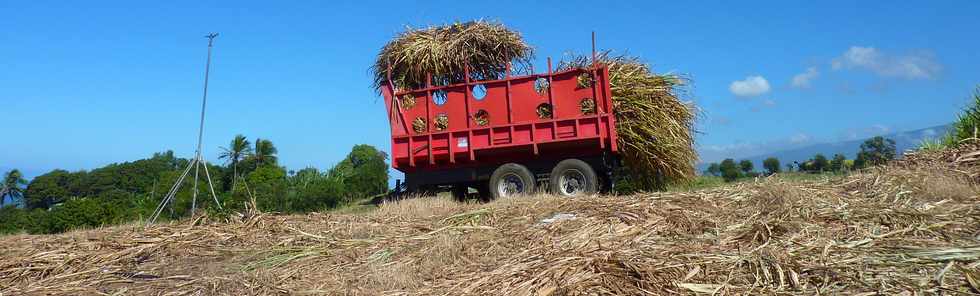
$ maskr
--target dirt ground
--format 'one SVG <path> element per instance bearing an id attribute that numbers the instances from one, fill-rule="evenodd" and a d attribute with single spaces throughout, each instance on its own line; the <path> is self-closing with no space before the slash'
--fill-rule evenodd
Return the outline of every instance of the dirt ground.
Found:
<path id="1" fill-rule="evenodd" d="M 373 211 L 353 214 L 321 213 L 288 216 L 259 214 L 222 221 L 205 218 L 144 228 L 138 224 L 50 235 L 13 235 L 0 238 L 0 295 L 269 295 L 273 294 L 356 295 L 672 295 L 676 294 L 925 295 L 974 295 L 980 293 L 980 200 L 973 176 L 940 164 L 934 159 L 927 164 L 906 163 L 821 181 L 787 181 L 777 175 L 755 181 L 696 191 L 564 199 L 547 196 L 504 199 L 488 203 L 458 203 L 442 198 L 421 198 L 383 205 Z"/>

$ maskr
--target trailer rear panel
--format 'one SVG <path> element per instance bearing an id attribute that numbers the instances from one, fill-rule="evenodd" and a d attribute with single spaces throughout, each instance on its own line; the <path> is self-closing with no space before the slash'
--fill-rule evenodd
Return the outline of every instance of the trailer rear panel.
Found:
<path id="1" fill-rule="evenodd" d="M 390 84 L 382 89 L 391 127 L 391 147 L 392 167 L 406 173 L 457 168 L 497 165 L 503 163 L 524 161 L 542 156 L 584 157 L 617 152 L 615 121 L 607 68 L 600 66 L 592 68 L 552 72 L 549 59 L 549 72 L 523 76 L 508 76 L 503 79 L 488 81 L 473 81 L 447 86 L 431 86 L 415 90 L 397 90 Z"/>

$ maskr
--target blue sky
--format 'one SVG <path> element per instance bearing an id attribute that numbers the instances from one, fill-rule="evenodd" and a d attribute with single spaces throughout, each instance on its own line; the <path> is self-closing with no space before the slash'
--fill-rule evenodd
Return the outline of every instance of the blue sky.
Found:
<path id="1" fill-rule="evenodd" d="M 687 99 L 695 101 L 704 113 L 698 123 L 698 146 L 705 161 L 744 156 L 820 142 L 857 138 L 885 132 L 921 128 L 950 122 L 980 80 L 980 60 L 977 56 L 980 1 L 940 1 L 920 2 L 870 1 L 656 2 L 614 3 L 562 1 L 548 2 L 383 1 L 332 3 L 325 1 L 152 1 L 2 1 L 0 9 L 0 123 L 6 135 L 0 154 L 0 169 L 19 168 L 32 176 L 56 168 L 89 169 L 110 163 L 138 159 L 169 148 L 187 158 L 193 154 L 206 46 L 205 33 L 217 31 L 205 141 L 206 158 L 216 162 L 218 152 L 235 134 L 272 139 L 279 148 L 282 163 L 293 170 L 309 166 L 328 168 L 341 159 L 354 144 L 370 144 L 387 150 L 389 141 L 383 104 L 372 90 L 368 68 L 381 45 L 406 26 L 422 26 L 479 18 L 498 20 L 519 31 L 537 49 L 539 70 L 549 55 L 559 60 L 564 52 L 588 52 L 590 31 L 597 31 L 599 47 L 641 56 L 659 71 L 685 74 L 693 80 Z"/>

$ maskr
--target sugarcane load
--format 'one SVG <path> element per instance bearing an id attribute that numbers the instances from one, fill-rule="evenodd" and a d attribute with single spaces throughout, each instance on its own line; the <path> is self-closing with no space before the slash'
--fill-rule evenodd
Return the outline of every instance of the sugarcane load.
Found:
<path id="1" fill-rule="evenodd" d="M 449 188 L 456 199 L 465 199 L 471 188 L 483 199 L 547 192 L 563 196 L 576 196 L 611 191 L 618 180 L 627 180 L 633 190 L 656 190 L 672 182 L 685 181 L 695 177 L 694 168 L 697 156 L 693 146 L 693 124 L 696 113 L 693 104 L 681 101 L 678 94 L 685 80 L 674 74 L 656 74 L 636 57 L 612 55 L 609 51 L 596 52 L 594 35 L 591 55 L 573 56 L 555 64 L 547 57 L 547 68 L 536 72 L 533 66 L 534 52 L 518 33 L 499 23 L 480 20 L 419 29 L 406 29 L 383 47 L 373 66 L 375 87 L 384 99 L 391 131 L 391 166 L 405 174 L 404 191 L 425 194 Z"/>

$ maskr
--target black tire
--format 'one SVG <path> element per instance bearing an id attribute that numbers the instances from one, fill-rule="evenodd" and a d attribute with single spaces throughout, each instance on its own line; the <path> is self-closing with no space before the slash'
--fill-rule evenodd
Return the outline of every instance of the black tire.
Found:
<path id="1" fill-rule="evenodd" d="M 585 162 L 578 159 L 567 159 L 558 163 L 552 170 L 549 181 L 550 189 L 553 194 L 566 197 L 571 197 L 589 195 L 598 193 L 599 187 L 599 178 L 591 166 Z M 562 182 L 564 177 L 564 189 Z"/>
<path id="2" fill-rule="evenodd" d="M 454 185 L 451 190 L 453 199 L 459 202 L 465 202 L 467 199 L 468 191 L 469 187 L 465 185 Z"/>
<path id="3" fill-rule="evenodd" d="M 477 187 L 478 195 L 481 202 L 487 202 L 492 201 L 493 198 L 493 194 L 492 194 L 489 186 L 488 183 L 483 183 L 483 184 Z"/>
<path id="4" fill-rule="evenodd" d="M 488 188 L 491 194 L 494 199 L 502 197 L 528 195 L 535 192 L 536 182 L 533 174 L 525 166 L 514 163 L 507 163 L 497 168 L 491 176 Z"/>

